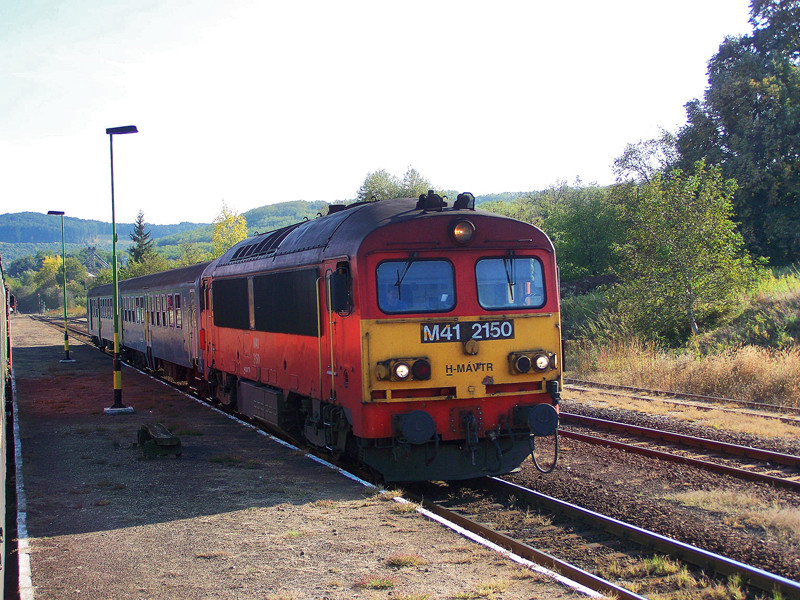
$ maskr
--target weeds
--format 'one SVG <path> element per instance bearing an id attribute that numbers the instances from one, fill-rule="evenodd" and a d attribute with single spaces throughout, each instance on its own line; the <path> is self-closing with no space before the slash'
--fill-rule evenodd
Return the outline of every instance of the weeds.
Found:
<path id="1" fill-rule="evenodd" d="M 365 576 L 356 581 L 354 585 L 357 588 L 373 590 L 384 590 L 391 589 L 396 585 L 396 581 L 392 578 L 381 577 Z"/>
<path id="2" fill-rule="evenodd" d="M 426 563 L 425 559 L 419 555 L 409 554 L 399 554 L 388 557 L 386 560 L 386 564 L 391 567 L 398 568 L 425 565 Z"/>
<path id="3" fill-rule="evenodd" d="M 253 459 L 244 459 L 240 457 L 231 455 L 218 455 L 208 459 L 210 462 L 227 466 L 232 466 L 249 469 L 257 469 L 261 467 L 261 463 L 257 460 Z"/>
<path id="4" fill-rule="evenodd" d="M 408 514 L 416 512 L 417 507 L 415 504 L 407 502 L 399 502 L 401 503 L 396 503 L 392 506 L 391 511 L 396 514 Z"/>
<path id="5" fill-rule="evenodd" d="M 286 537 L 287 537 L 291 539 L 296 539 L 302 537 L 304 534 L 304 532 L 296 530 L 290 530 L 286 532 Z"/>

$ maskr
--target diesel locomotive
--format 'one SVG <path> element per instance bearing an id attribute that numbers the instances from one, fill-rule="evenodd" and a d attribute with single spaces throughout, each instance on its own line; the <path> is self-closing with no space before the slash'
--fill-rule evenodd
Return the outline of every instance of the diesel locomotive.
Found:
<path id="1" fill-rule="evenodd" d="M 128 361 L 193 383 L 219 402 L 333 453 L 350 455 L 380 473 L 386 481 L 455 480 L 512 472 L 533 452 L 534 437 L 557 435 L 561 377 L 561 346 L 558 275 L 553 245 L 546 235 L 534 225 L 476 209 L 472 194 L 460 194 L 452 204 L 431 191 L 417 199 L 407 198 L 331 206 L 327 215 L 244 240 L 211 262 L 119 282 L 121 352 Z M 96 344 L 107 345 L 113 340 L 112 288 L 109 284 L 89 290 L 88 325 Z"/>

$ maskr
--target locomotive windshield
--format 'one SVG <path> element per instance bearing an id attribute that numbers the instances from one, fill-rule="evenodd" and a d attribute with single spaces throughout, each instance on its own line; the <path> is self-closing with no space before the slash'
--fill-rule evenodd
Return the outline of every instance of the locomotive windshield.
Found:
<path id="1" fill-rule="evenodd" d="M 444 312 L 452 310 L 455 306 L 455 282 L 453 264 L 444 260 L 393 260 L 383 262 L 377 267 L 376 276 L 379 308 L 384 312 L 390 314 L 401 313 Z"/>
<path id="2" fill-rule="evenodd" d="M 545 303 L 545 297 L 542 265 L 538 259 L 529 257 L 505 257 L 501 258 L 487 258 L 479 260 L 476 264 L 476 276 L 478 292 L 478 299 L 482 308 L 489 310 L 498 310 L 529 307 L 536 308 L 542 307 Z"/>

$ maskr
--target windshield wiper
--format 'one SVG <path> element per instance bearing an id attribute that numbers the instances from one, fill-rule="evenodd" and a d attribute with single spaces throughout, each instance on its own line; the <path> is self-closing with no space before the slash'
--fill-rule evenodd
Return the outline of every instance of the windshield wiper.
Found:
<path id="1" fill-rule="evenodd" d="M 504 268 L 509 289 L 510 302 L 514 303 L 514 290 L 516 283 L 515 279 L 514 264 L 513 265 L 514 257 L 514 252 L 510 251 L 508 257 L 504 257 L 503 260 Z"/>
<path id="2" fill-rule="evenodd" d="M 410 256 L 403 268 L 402 272 L 397 271 L 397 280 L 394 285 L 398 288 L 398 296 L 399 294 L 401 285 L 410 268 L 411 264 L 413 263 L 417 256 L 417 252 L 415 251 L 410 254 Z"/>

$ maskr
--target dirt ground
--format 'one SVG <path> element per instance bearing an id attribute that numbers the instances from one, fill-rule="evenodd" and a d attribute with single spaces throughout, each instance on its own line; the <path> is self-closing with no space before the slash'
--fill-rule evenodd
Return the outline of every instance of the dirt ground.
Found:
<path id="1" fill-rule="evenodd" d="M 397 503 L 330 470 L 150 378 L 123 367 L 123 402 L 136 409 L 133 415 L 105 415 L 113 399 L 111 358 L 74 341 L 70 350 L 75 363 L 62 364 L 64 342 L 58 331 L 20 315 L 12 320 L 14 363 L 33 587 L 36 599 L 250 599 L 351 598 L 434 599 L 483 597 L 513 599 L 577 597 L 572 591 L 466 540 Z M 182 457 L 144 458 L 135 443 L 142 423 L 162 422 L 182 439 Z"/>

